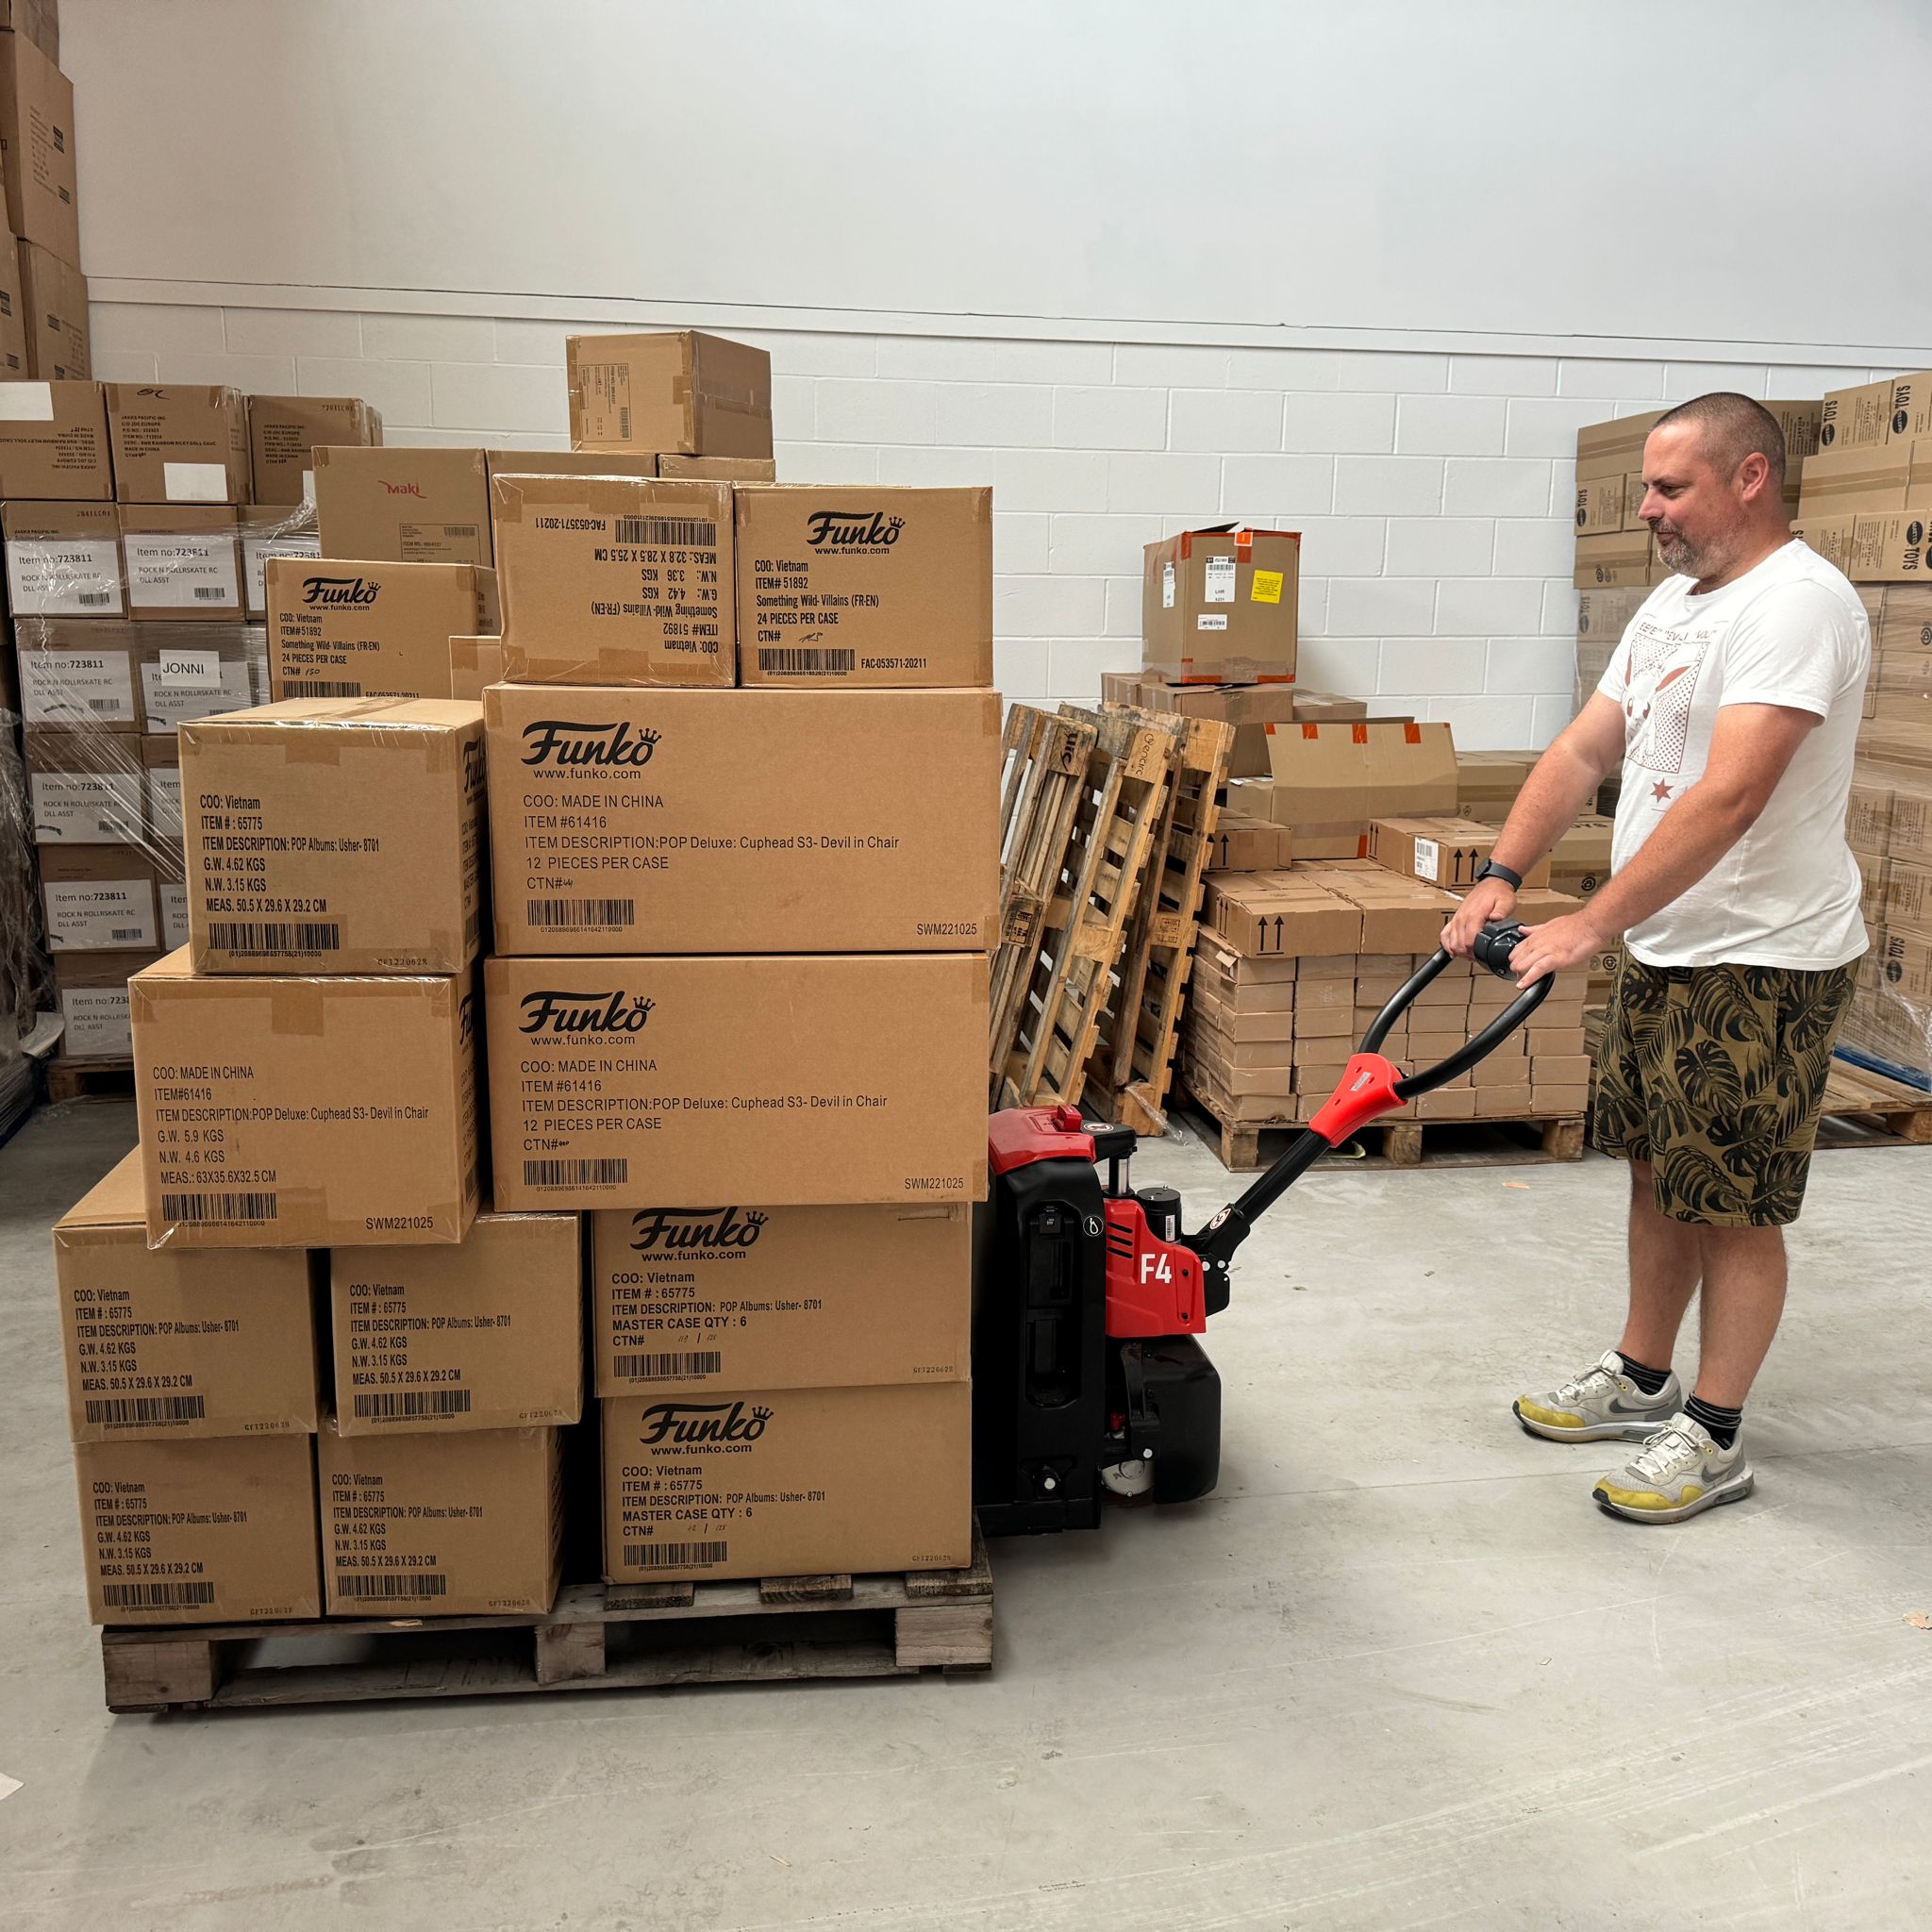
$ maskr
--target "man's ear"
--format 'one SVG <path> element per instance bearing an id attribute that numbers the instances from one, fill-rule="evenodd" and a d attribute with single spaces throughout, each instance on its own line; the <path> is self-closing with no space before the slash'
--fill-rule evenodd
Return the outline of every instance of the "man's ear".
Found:
<path id="1" fill-rule="evenodd" d="M 1760 499 L 1768 486 L 1769 471 L 1768 458 L 1761 453 L 1754 452 L 1746 457 L 1740 464 L 1737 475 L 1742 496 L 1747 502 Z"/>

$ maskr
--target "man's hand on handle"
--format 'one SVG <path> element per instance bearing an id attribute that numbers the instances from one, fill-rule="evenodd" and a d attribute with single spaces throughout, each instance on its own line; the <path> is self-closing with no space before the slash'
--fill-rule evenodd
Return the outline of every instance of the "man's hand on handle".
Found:
<path id="1" fill-rule="evenodd" d="M 1574 967 L 1609 943 L 1610 936 L 1604 933 L 1586 912 L 1563 916 L 1526 929 L 1524 938 L 1517 942 L 1509 960 L 1509 970 L 1518 974 L 1517 985 L 1525 988 L 1540 977 Z"/>
<path id="2" fill-rule="evenodd" d="M 1445 924 L 1441 937 L 1441 946 L 1454 957 L 1470 958 L 1475 938 L 1486 924 L 1509 918 L 1515 903 L 1516 891 L 1502 878 L 1480 879 L 1464 896 L 1459 908 Z"/>

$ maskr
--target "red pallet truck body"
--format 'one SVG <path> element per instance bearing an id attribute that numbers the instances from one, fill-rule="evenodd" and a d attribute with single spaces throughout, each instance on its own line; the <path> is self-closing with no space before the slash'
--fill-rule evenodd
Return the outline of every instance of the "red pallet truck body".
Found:
<path id="1" fill-rule="evenodd" d="M 974 1341 L 975 1508 L 990 1536 L 1095 1527 L 1105 1493 L 1182 1503 L 1209 1493 L 1219 1475 L 1221 1382 L 1198 1338 L 1229 1299 L 1232 1257 L 1258 1218 L 1315 1160 L 1368 1123 L 1454 1079 L 1491 1052 L 1544 1000 L 1553 982 L 1541 977 L 1446 1060 L 1407 1075 L 1377 1050 L 1397 1019 L 1451 960 L 1438 950 L 1376 1015 L 1331 1097 L 1282 1155 L 1244 1193 L 1191 1235 L 1181 1230 L 1179 1193 L 1169 1187 L 1131 1188 L 1127 1167 L 1137 1142 L 1132 1129 L 1084 1120 L 1074 1107 L 1015 1108 L 990 1120 L 991 1193 L 975 1223 Z M 1487 926 L 1474 945 L 1477 962 L 1505 977 L 1521 925 Z"/>

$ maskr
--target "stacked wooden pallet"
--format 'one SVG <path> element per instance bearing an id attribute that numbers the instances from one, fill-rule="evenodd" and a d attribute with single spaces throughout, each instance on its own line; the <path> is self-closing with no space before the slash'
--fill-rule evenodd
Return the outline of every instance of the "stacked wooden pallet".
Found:
<path id="1" fill-rule="evenodd" d="M 1007 719 L 1002 801 L 1003 870 L 1000 940 L 991 973 L 990 1088 L 993 1106 L 1081 1104 L 1146 1133 L 1161 1132 L 1205 873 L 1234 734 L 1224 724 L 1110 706 L 1099 712 L 1063 705 L 1057 713 L 1015 704 Z"/>

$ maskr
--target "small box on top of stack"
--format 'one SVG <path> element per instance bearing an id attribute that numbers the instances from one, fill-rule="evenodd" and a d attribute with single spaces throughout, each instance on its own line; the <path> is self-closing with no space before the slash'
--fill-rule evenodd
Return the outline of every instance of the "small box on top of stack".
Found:
<path id="1" fill-rule="evenodd" d="M 498 1206 L 595 1210 L 595 1356 L 605 1461 L 605 1574 L 611 1581 L 958 1566 L 970 1557 L 968 1324 L 970 1206 L 983 1194 L 987 960 L 996 917 L 999 716 L 991 666 L 990 508 L 983 491 L 791 491 L 719 475 L 506 473 L 493 482 L 505 680 L 485 689 L 496 941 L 485 974 Z M 703 337 L 574 339 L 569 348 L 573 441 L 598 450 L 750 462 L 769 452 L 769 367 L 761 353 Z M 890 1453 L 895 1480 L 884 1496 L 874 1474 Z"/>

